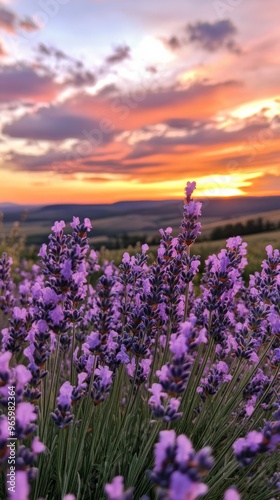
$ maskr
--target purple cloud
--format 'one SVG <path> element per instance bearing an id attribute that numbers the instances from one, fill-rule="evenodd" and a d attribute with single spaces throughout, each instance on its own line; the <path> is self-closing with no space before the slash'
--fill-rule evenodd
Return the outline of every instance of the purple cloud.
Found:
<path id="1" fill-rule="evenodd" d="M 106 62 L 109 64 L 114 64 L 119 63 L 126 59 L 130 58 L 130 47 L 126 45 L 121 45 L 123 46 L 117 46 L 112 54 L 106 58 Z"/>
<path id="2" fill-rule="evenodd" d="M 40 29 L 31 18 L 27 17 L 22 19 L 18 17 L 15 13 L 8 9 L 3 6 L 0 6 L 0 28 L 4 30 L 9 33 L 16 33 L 18 27 L 26 31 L 32 31 Z"/>
<path id="3" fill-rule="evenodd" d="M 15 121 L 3 127 L 3 133 L 12 137 L 18 137 L 28 139 L 55 141 L 59 141 L 71 138 L 83 138 L 83 131 L 88 131 L 89 133 L 93 129 L 98 130 L 99 122 L 93 119 L 73 114 L 62 107 L 57 106 L 57 107 L 52 106 L 48 108 L 42 108 L 35 114 L 27 114 Z"/>
<path id="4" fill-rule="evenodd" d="M 0 102 L 17 101 L 28 99 L 35 101 L 42 99 L 42 101 L 48 100 L 48 95 L 51 100 L 56 93 L 60 90 L 61 86 L 53 81 L 53 76 L 50 74 L 40 75 L 32 68 L 24 64 L 20 64 L 0 66 Z"/>
<path id="5" fill-rule="evenodd" d="M 2 6 L 0 6 L 0 28 L 8 32 L 14 33 L 16 28 L 17 16 L 11 11 Z"/>
<path id="6" fill-rule="evenodd" d="M 189 43 L 194 43 L 205 50 L 212 52 L 217 50 L 222 47 L 226 47 L 230 51 L 236 52 L 240 51 L 233 39 L 233 37 L 237 31 L 231 20 L 221 20 L 213 23 L 205 22 L 199 22 L 192 24 L 188 24 L 186 28 Z"/>

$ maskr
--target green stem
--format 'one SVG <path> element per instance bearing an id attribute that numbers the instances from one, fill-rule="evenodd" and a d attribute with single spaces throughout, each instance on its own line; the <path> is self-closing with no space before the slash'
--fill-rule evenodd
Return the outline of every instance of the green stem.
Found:
<path id="1" fill-rule="evenodd" d="M 185 300 L 184 311 L 183 322 L 185 322 L 187 317 L 188 311 L 189 293 L 190 283 L 187 283 L 185 293 Z M 190 258 L 190 254 L 191 248 L 190 246 L 187 246 L 187 252 L 188 258 Z"/>

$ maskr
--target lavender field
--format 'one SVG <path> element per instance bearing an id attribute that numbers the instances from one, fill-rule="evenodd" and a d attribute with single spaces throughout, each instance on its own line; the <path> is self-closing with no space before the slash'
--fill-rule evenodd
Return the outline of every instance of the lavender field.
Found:
<path id="1" fill-rule="evenodd" d="M 118 266 L 111 260 L 102 260 L 88 241 L 94 220 L 74 218 L 68 233 L 63 220 L 54 222 L 49 239 L 40 248 L 38 264 L 12 264 L 12 259 L 4 252 L 0 258 L 1 346 L 0 361 L 0 498 L 14 500 L 131 500 L 194 500 L 199 497 L 208 500 L 271 500 L 280 498 L 279 446 L 280 442 L 280 397 L 279 388 L 280 344 L 280 252 L 270 244 L 265 247 L 266 255 L 259 269 L 243 281 L 247 266 L 247 244 L 240 236 L 230 237 L 225 246 L 202 261 L 196 250 L 196 240 L 201 231 L 201 203 L 194 198 L 195 182 L 187 182 L 180 232 L 175 238 L 171 226 L 160 230 L 161 240 L 153 260 L 147 243 L 134 256 L 125 251 Z"/>

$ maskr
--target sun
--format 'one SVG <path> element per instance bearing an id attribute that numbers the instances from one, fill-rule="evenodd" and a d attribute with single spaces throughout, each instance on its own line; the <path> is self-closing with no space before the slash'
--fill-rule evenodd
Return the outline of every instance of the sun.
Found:
<path id="1" fill-rule="evenodd" d="M 202 197 L 223 197 L 241 196 L 246 194 L 242 188 L 245 188 L 252 185 L 253 179 L 257 178 L 261 176 L 261 172 L 257 172 L 239 173 L 237 172 L 233 174 L 229 174 L 210 176 L 204 176 L 196 180 L 198 186 L 197 193 Z"/>
<path id="2" fill-rule="evenodd" d="M 216 188 L 210 189 L 212 188 L 208 189 L 207 189 L 203 192 L 204 196 L 209 197 L 228 197 L 244 195 L 243 191 L 237 188 Z"/>

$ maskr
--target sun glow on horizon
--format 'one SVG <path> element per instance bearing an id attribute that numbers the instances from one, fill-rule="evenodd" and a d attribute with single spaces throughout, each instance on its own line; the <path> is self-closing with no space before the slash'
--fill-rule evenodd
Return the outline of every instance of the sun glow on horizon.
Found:
<path id="1" fill-rule="evenodd" d="M 212 189 L 206 189 L 203 194 L 207 197 L 223 197 L 221 198 L 236 196 L 244 196 L 245 194 L 244 192 L 237 188 L 216 188 Z"/>
<path id="2" fill-rule="evenodd" d="M 142 182 L 138 180 L 124 179 L 119 176 L 107 175 L 105 179 L 97 177 L 65 176 L 49 175 L 47 184 L 39 181 L 40 175 L 33 175 L 31 182 L 24 173 L 18 174 L 22 181 L 15 187 L 10 184 L 9 191 L 15 195 L 9 200 L 1 196 L 0 203 L 8 201 L 28 204 L 76 203 L 80 204 L 109 203 L 128 200 L 152 200 L 183 199 L 185 185 L 188 180 L 195 180 L 198 185 L 194 195 L 198 198 L 217 197 L 224 198 L 234 196 L 244 196 L 248 194 L 244 188 L 249 187 L 253 184 L 253 180 L 262 176 L 261 172 L 256 172 L 240 174 L 204 176 L 199 177 L 192 172 L 188 172 L 183 179 L 169 180 L 158 182 Z M 62 192 L 61 188 L 62 181 L 64 188 Z M 21 190 L 24 184 L 25 189 Z"/>
<path id="3" fill-rule="evenodd" d="M 202 177 L 197 179 L 197 191 L 201 197 L 220 197 L 243 196 L 247 194 L 242 188 L 246 187 L 250 187 L 252 184 L 252 180 L 262 176 L 261 172 L 254 172 L 246 174 L 235 173 L 227 175 L 215 176 L 208 176 Z"/>

